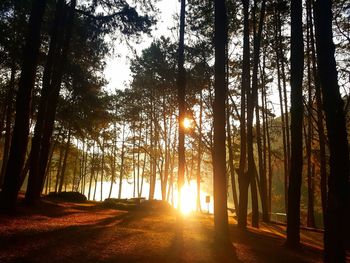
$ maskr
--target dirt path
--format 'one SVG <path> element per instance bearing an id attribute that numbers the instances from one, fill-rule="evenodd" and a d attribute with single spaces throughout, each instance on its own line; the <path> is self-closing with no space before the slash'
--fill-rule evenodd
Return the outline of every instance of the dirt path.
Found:
<path id="1" fill-rule="evenodd" d="M 93 205 L 83 205 L 67 203 L 54 203 L 46 202 L 42 207 L 30 212 L 23 208 L 16 217 L 0 216 L 0 262 L 85 262 L 187 262 L 307 262 L 321 262 L 321 251 L 306 249 L 297 252 L 289 251 L 282 246 L 283 238 L 277 235 L 262 230 L 256 231 L 251 230 L 243 231 L 232 225 L 230 229 L 233 247 L 228 249 L 218 248 L 213 242 L 213 219 L 206 215 L 189 216 L 183 219 L 183 228 L 177 226 L 175 213 L 144 212 L 127 212 L 100 208 Z"/>

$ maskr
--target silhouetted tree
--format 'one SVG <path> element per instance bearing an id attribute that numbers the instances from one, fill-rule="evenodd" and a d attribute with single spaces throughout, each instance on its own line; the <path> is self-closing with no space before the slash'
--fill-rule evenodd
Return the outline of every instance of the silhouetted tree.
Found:
<path id="1" fill-rule="evenodd" d="M 349 148 L 348 146 L 346 126 L 345 121 L 344 104 L 339 91 L 337 71 L 335 56 L 335 47 L 333 42 L 332 23 L 332 1 L 328 0 L 319 0 L 314 3 L 315 34 L 316 42 L 317 58 L 320 82 L 323 98 L 323 106 L 325 113 L 330 155 L 329 163 L 330 167 L 330 172 L 328 182 L 328 191 L 325 223 L 324 246 L 325 246 L 324 257 L 325 262 L 346 262 L 345 246 L 346 241 L 349 237 L 345 233 L 349 222 L 350 182 L 349 178 L 350 174 Z"/>
<path id="2" fill-rule="evenodd" d="M 225 0 L 217 0 L 214 2 L 215 14 L 214 30 L 215 56 L 215 80 L 214 84 L 215 92 L 215 97 L 213 107 L 214 135 L 213 173 L 214 193 L 214 213 L 215 235 L 216 241 L 225 243 L 229 241 L 228 228 L 227 203 L 227 193 L 226 158 L 226 149 L 225 140 L 226 136 L 225 125 L 226 113 L 225 115 L 226 107 L 227 88 L 226 81 L 226 69 L 225 69 L 227 58 L 226 59 L 227 27 L 227 18 Z"/>
<path id="3" fill-rule="evenodd" d="M 302 127 L 303 119 L 303 102 L 302 87 L 303 73 L 304 55 L 302 19 L 302 0 L 295 0 L 291 2 L 291 128 L 291 164 L 289 177 L 288 194 L 287 227 L 287 239 L 286 244 L 291 247 L 297 247 L 300 243 L 300 197 L 303 161 Z"/>
<path id="4" fill-rule="evenodd" d="M 27 148 L 29 129 L 29 122 L 31 103 L 36 73 L 40 44 L 41 40 L 40 36 L 42 20 L 44 13 L 46 4 L 46 0 L 35 0 L 32 5 L 25 45 L 23 55 L 23 61 L 21 75 L 16 100 L 16 114 L 10 151 L 6 169 L 2 194 L 1 206 L 7 210 L 12 210 L 15 208 L 20 181 L 20 177 L 24 162 Z"/>
<path id="5" fill-rule="evenodd" d="M 56 110 L 63 73 L 63 69 L 65 65 L 71 36 L 72 26 L 74 16 L 73 12 L 75 5 L 70 8 L 69 12 L 63 0 L 57 2 L 48 56 L 44 72 L 42 93 L 40 102 L 31 151 L 30 166 L 30 171 L 26 196 L 26 202 L 32 204 L 40 198 L 41 191 L 44 181 L 44 177 L 47 164 L 47 160 L 51 135 L 54 127 L 54 122 Z M 69 14 L 66 18 L 67 11 Z M 72 1 L 72 4 L 77 2 Z"/>
<path id="6" fill-rule="evenodd" d="M 239 182 L 239 201 L 238 222 L 238 226 L 244 228 L 247 226 L 248 195 L 249 183 L 249 178 L 247 172 L 247 141 L 246 118 L 247 115 L 246 110 L 246 100 L 248 92 L 250 85 L 250 61 L 249 38 L 249 0 L 242 0 L 243 6 L 243 22 L 244 26 L 243 33 L 243 60 L 242 69 L 241 104 L 240 127 L 240 137 L 241 141 L 240 148 L 239 174 L 238 178 Z"/>
<path id="7" fill-rule="evenodd" d="M 185 22 L 185 7 L 186 3 L 185 0 L 181 0 L 180 21 L 179 45 L 178 50 L 178 76 L 177 80 L 178 94 L 178 105 L 179 109 L 178 126 L 179 131 L 178 134 L 178 144 L 179 142 L 178 151 L 178 192 L 178 209 L 181 209 L 181 190 L 184 183 L 185 161 L 185 145 L 184 147 L 185 139 L 185 130 L 184 123 L 186 107 L 185 106 L 186 82 L 186 75 L 184 65 L 184 44 Z"/>

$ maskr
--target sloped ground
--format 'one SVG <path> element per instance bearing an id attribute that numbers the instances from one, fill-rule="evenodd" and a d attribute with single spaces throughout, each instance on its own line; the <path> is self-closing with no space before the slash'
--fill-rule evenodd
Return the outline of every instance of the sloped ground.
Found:
<path id="1" fill-rule="evenodd" d="M 169 211 L 135 211 L 129 212 L 103 208 L 93 203 L 81 204 L 45 201 L 40 207 L 33 210 L 21 207 L 15 217 L 0 216 L 0 262 L 85 262 L 207 262 L 318 262 L 322 260 L 320 250 L 316 249 L 305 248 L 300 251 L 290 251 L 283 247 L 283 230 L 273 233 L 264 225 L 261 230 L 249 229 L 245 231 L 240 230 L 232 223 L 230 228 L 233 247 L 227 248 L 216 247 L 213 241 L 213 218 L 207 215 L 194 215 L 183 218 L 182 228 L 176 222 L 176 213 Z"/>

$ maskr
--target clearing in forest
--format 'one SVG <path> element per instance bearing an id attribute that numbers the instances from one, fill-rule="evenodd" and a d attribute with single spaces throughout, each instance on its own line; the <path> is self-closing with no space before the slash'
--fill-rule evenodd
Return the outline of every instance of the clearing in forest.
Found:
<path id="1" fill-rule="evenodd" d="M 206 214 L 192 214 L 184 217 L 182 227 L 179 227 L 176 221 L 176 212 L 171 209 L 132 211 L 124 211 L 104 208 L 100 205 L 92 202 L 82 204 L 63 202 L 54 202 L 45 200 L 39 207 L 30 209 L 20 206 L 15 217 L 0 215 L 0 262 L 127 262 L 318 262 L 322 260 L 321 250 L 317 248 L 317 244 L 305 246 L 300 251 L 291 251 L 284 248 L 283 226 L 263 225 L 260 230 L 249 229 L 244 231 L 237 228 L 234 220 L 230 219 L 231 238 L 233 246 L 229 248 L 221 248 L 214 245 L 213 238 L 213 217 Z M 321 239 L 321 233 L 315 233 L 311 240 Z M 303 233 L 303 239 L 307 238 L 307 234 Z"/>

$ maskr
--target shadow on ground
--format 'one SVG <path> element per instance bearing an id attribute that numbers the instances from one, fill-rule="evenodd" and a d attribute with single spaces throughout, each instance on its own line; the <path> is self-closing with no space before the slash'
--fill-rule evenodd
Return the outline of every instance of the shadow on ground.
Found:
<path id="1" fill-rule="evenodd" d="M 282 246 L 283 242 L 282 238 L 271 234 L 267 235 L 249 230 L 241 230 L 232 225 L 230 230 L 232 245 L 219 246 L 214 243 L 213 222 L 212 218 L 206 215 L 193 215 L 182 219 L 179 225 L 176 214 L 172 212 L 160 212 L 134 211 L 130 212 L 71 204 L 64 203 L 63 207 L 59 204 L 48 204 L 52 210 L 64 210 L 60 211 L 47 211 L 43 213 L 25 215 L 25 211 L 11 220 L 0 218 L 0 224 L 4 222 L 4 231 L 0 230 L 0 262 L 31 262 L 35 263 L 44 262 L 95 262 L 210 262 L 305 262 L 317 262 L 321 260 L 320 252 L 307 250 L 295 252 L 288 250 Z"/>

